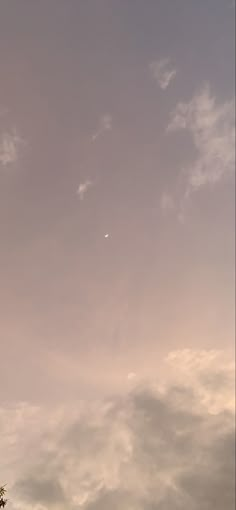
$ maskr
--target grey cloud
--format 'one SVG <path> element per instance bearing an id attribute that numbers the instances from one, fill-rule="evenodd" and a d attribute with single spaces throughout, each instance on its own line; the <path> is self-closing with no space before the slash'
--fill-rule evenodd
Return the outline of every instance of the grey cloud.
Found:
<path id="1" fill-rule="evenodd" d="M 99 494 L 97 500 L 87 505 L 86 510 L 120 510 L 122 507 L 122 510 L 137 510 L 141 509 L 140 503 L 133 494 L 125 491 L 115 489 L 110 491 L 103 491 Z"/>
<path id="2" fill-rule="evenodd" d="M 185 383 L 179 381 L 158 389 L 156 385 L 140 385 L 131 393 L 125 397 L 112 399 L 79 412 L 77 418 L 75 408 L 71 411 L 67 410 L 60 419 L 44 417 L 44 434 L 30 438 L 31 445 L 36 441 L 38 446 L 28 463 L 19 469 L 19 474 L 15 473 L 16 482 L 14 488 L 15 499 L 21 506 L 13 505 L 13 510 L 20 508 L 27 503 L 27 510 L 36 510 L 36 504 L 46 505 L 47 510 L 57 508 L 68 510 L 78 508 L 82 510 L 104 510 L 112 508 L 116 510 L 181 510 L 185 508 L 192 510 L 220 510 L 224 507 L 230 510 L 234 509 L 234 414 L 224 402 L 213 410 L 209 404 L 219 390 L 218 374 L 222 393 L 226 384 L 225 400 L 228 399 L 228 378 L 233 377 L 233 373 L 225 367 L 226 377 L 222 377 L 223 367 L 212 362 L 210 356 L 207 364 L 202 356 L 195 359 L 195 382 L 185 374 L 186 378 Z M 206 369 L 212 372 L 211 385 L 206 384 L 205 391 L 210 393 L 211 398 L 206 399 L 199 390 L 205 383 L 203 375 Z M 187 363 L 193 368 L 194 355 Z M 180 354 L 171 357 L 179 362 Z M 183 364 L 187 353 L 183 353 L 182 360 Z"/>
<path id="3" fill-rule="evenodd" d="M 201 470 L 196 471 L 191 467 L 188 473 L 184 473 L 179 479 L 179 485 L 190 497 L 198 502 L 199 508 L 206 510 L 213 507 L 217 510 L 221 510 L 222 508 L 233 509 L 235 505 L 235 437 L 234 431 L 229 431 L 219 437 L 218 443 L 217 441 L 213 450 L 210 445 L 206 445 L 205 449 L 204 462 L 201 463 Z"/>
<path id="4" fill-rule="evenodd" d="M 66 503 L 66 499 L 64 493 L 60 484 L 56 479 L 45 478 L 43 473 L 40 473 L 38 478 L 28 478 L 24 479 L 18 483 L 22 495 L 26 502 L 34 503 L 38 501 L 43 504 L 52 505 L 50 504 Z M 17 490 L 17 484 L 16 487 Z"/>

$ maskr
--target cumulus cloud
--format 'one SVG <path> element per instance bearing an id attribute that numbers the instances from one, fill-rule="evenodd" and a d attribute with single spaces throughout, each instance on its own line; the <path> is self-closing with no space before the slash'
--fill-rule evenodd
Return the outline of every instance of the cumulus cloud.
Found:
<path id="1" fill-rule="evenodd" d="M 88 190 L 92 185 L 92 182 L 89 180 L 87 180 L 82 183 L 80 183 L 78 189 L 77 188 L 77 193 L 81 201 L 84 197 Z"/>
<path id="2" fill-rule="evenodd" d="M 16 131 L 11 131 L 13 132 L 3 132 L 0 136 L 0 163 L 2 166 L 6 166 L 14 163 L 18 160 L 20 149 L 23 144 L 23 142 L 22 138 L 18 135 Z"/>
<path id="3" fill-rule="evenodd" d="M 234 480 L 234 410 L 228 405 L 229 387 L 233 391 L 234 372 L 232 365 L 222 360 L 222 356 L 212 352 L 180 351 L 169 355 L 166 361 L 174 376 L 169 383 L 140 384 L 126 396 L 114 398 L 102 403 L 79 404 L 73 408 L 45 410 L 24 405 L 19 408 L 2 410 L 1 421 L 1 445 L 2 473 L 11 476 L 11 510 L 23 509 L 30 510 L 111 510 L 182 510 L 186 507 L 190 510 L 223 510 L 233 510 L 235 501 Z M 181 365 L 183 374 L 177 377 L 178 369 Z M 219 388 L 224 399 L 217 399 Z M 8 450 L 8 461 L 3 464 Z M 217 405 L 212 405 L 212 401 L 217 401 Z"/>
<path id="4" fill-rule="evenodd" d="M 155 79 L 158 83 L 161 89 L 164 90 L 168 87 L 170 83 L 175 77 L 177 73 L 177 71 L 173 66 L 169 58 L 165 58 L 160 60 L 151 62 L 149 65 L 152 74 Z"/>
<path id="5" fill-rule="evenodd" d="M 168 133 L 176 131 L 185 130 L 189 132 L 192 138 L 196 151 L 196 157 L 191 166 L 186 172 L 187 180 L 185 194 L 185 198 L 188 198 L 190 194 L 207 185 L 214 185 L 226 176 L 233 173 L 235 166 L 235 121 L 234 100 L 219 104 L 211 93 L 209 85 L 206 85 L 201 92 L 197 94 L 187 103 L 179 102 L 172 113 L 170 122 L 167 128 Z"/>
<path id="6" fill-rule="evenodd" d="M 110 114 L 104 114 L 100 119 L 99 126 L 97 130 L 93 135 L 92 137 L 92 141 L 94 141 L 101 136 L 104 132 L 112 129 L 112 118 Z"/>

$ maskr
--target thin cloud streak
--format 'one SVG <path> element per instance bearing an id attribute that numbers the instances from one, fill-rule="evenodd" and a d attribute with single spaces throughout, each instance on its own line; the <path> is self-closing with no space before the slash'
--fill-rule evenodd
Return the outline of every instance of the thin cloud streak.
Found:
<path id="1" fill-rule="evenodd" d="M 96 131 L 92 137 L 92 140 L 93 142 L 97 140 L 104 132 L 112 129 L 112 118 L 110 114 L 106 114 L 101 117 L 98 130 Z"/>

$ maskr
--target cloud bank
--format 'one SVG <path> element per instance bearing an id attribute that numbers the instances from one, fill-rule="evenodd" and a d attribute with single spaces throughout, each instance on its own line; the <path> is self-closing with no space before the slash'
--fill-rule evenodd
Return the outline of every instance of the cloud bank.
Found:
<path id="1" fill-rule="evenodd" d="M 134 391 L 123 397 L 115 397 L 103 402 L 87 404 L 79 402 L 72 407 L 50 410 L 24 405 L 1 410 L 1 459 L 5 459 L 8 451 L 6 464 L 1 466 L 5 478 L 9 475 L 11 498 L 9 510 L 31 510 L 112 510 L 194 510 L 233 510 L 235 501 L 234 492 L 234 413 L 233 404 L 234 382 L 234 367 L 229 363 L 223 361 L 221 353 L 179 351 L 168 356 L 166 362 L 173 379 L 168 382 L 139 384 Z"/>

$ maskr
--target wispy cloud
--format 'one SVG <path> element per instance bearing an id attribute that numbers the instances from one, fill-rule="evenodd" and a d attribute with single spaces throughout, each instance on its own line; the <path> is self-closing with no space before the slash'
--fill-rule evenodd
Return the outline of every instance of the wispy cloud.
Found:
<path id="1" fill-rule="evenodd" d="M 185 221 L 186 213 L 186 206 L 192 194 L 207 186 L 213 186 L 226 177 L 232 175 L 235 170 L 235 107 L 234 100 L 221 103 L 217 102 L 215 97 L 211 93 L 210 87 L 207 83 L 199 93 L 195 94 L 189 102 L 179 102 L 171 115 L 170 123 L 167 127 L 167 133 L 176 132 L 182 130 L 187 131 L 191 137 L 196 151 L 196 155 L 191 165 L 183 171 L 184 181 L 184 187 L 178 217 L 181 222 Z"/>
<path id="2" fill-rule="evenodd" d="M 163 213 L 167 213 L 171 211 L 175 208 L 174 200 L 172 196 L 169 193 L 163 192 L 160 199 L 160 206 Z"/>
<path id="3" fill-rule="evenodd" d="M 11 509 L 26 508 L 30 510 L 41 508 L 65 510 L 78 507 L 82 510 L 107 510 L 149 509 L 154 508 L 178 510 L 185 508 L 192 510 L 198 508 L 211 510 L 234 509 L 235 496 L 234 475 L 234 454 L 235 430 L 234 401 L 234 367 L 222 359 L 221 353 L 181 351 L 169 354 L 167 366 L 172 378 L 168 383 L 162 380 L 160 384 L 140 384 L 126 397 L 86 405 L 79 402 L 70 407 L 43 409 L 24 405 L 0 409 L 1 421 L 1 445 L 2 471 L 11 483 Z"/>
<path id="4" fill-rule="evenodd" d="M 127 376 L 127 379 L 130 381 L 132 381 L 137 378 L 137 374 L 134 372 L 129 372 Z"/>
<path id="5" fill-rule="evenodd" d="M 99 126 L 97 130 L 93 135 L 92 137 L 92 141 L 94 141 L 104 133 L 104 132 L 112 129 L 112 118 L 110 114 L 104 114 L 100 119 Z"/>
<path id="6" fill-rule="evenodd" d="M 171 116 L 171 120 L 167 128 L 168 132 L 182 130 L 186 130 L 190 133 L 197 152 L 197 156 L 192 165 L 187 171 L 187 183 L 186 196 L 206 185 L 212 185 L 218 182 L 224 177 L 232 173 L 235 167 L 235 124 L 234 101 L 225 102 L 221 104 L 217 103 L 215 97 L 211 95 L 210 88 L 207 84 L 201 92 L 193 97 L 189 103 L 178 103 L 175 109 Z"/>
<path id="7" fill-rule="evenodd" d="M 93 185 L 92 181 L 88 180 L 87 180 L 82 183 L 79 184 L 77 191 L 77 195 L 78 195 L 80 200 L 83 200 L 85 195 L 88 191 L 91 186 Z"/>
<path id="8" fill-rule="evenodd" d="M 160 60 L 151 62 L 149 65 L 152 74 L 158 83 L 161 89 L 164 90 L 168 87 L 170 83 L 175 77 L 177 73 L 177 71 L 172 64 L 170 59 L 169 58 L 165 58 Z"/>
<path id="9" fill-rule="evenodd" d="M 21 147 L 24 143 L 23 139 L 20 137 L 16 131 L 11 131 L 13 132 L 5 132 L 0 135 L 0 163 L 2 166 L 6 166 L 17 162 L 19 155 L 20 149 Z"/>

